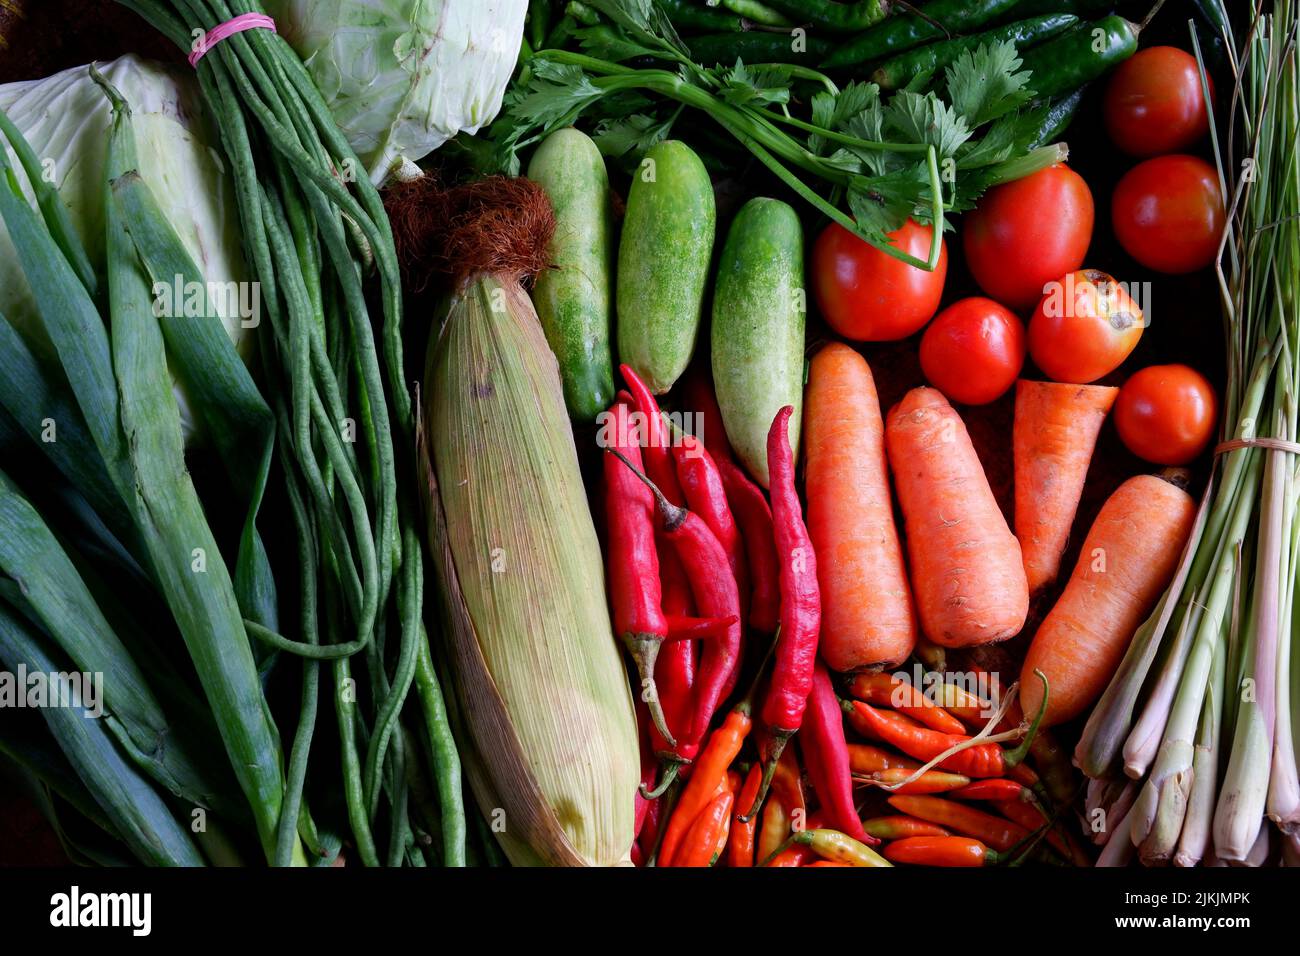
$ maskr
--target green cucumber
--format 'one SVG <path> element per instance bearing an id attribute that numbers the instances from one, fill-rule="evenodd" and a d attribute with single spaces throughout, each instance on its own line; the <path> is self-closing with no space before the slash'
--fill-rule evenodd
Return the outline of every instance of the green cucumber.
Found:
<path id="1" fill-rule="evenodd" d="M 554 131 L 535 151 L 526 175 L 543 187 L 555 211 L 556 229 L 550 248 L 552 267 L 540 273 L 531 294 L 547 339 L 559 365 L 566 405 L 574 420 L 591 421 L 611 404 L 614 394 L 610 341 L 611 277 L 613 242 L 610 220 L 610 190 L 604 159 L 590 137 L 574 128 Z"/>
<path id="2" fill-rule="evenodd" d="M 616 292 L 618 319 L 617 333 L 620 361 L 631 366 L 655 394 L 665 393 L 688 366 L 697 340 L 714 240 L 716 212 L 711 182 L 701 159 L 683 142 L 667 139 L 648 150 L 633 177 L 629 192 L 618 254 Z"/>
<path id="3" fill-rule="evenodd" d="M 745 203 L 733 221 L 724 244 L 715 281 L 711 335 L 712 370 L 717 398 L 730 444 L 749 471 L 765 488 L 768 484 L 766 441 L 771 424 L 780 408 L 791 404 L 795 409 L 790 424 L 790 442 L 798 455 L 804 372 L 806 305 L 803 262 L 803 236 L 799 218 L 789 204 L 762 196 Z"/>

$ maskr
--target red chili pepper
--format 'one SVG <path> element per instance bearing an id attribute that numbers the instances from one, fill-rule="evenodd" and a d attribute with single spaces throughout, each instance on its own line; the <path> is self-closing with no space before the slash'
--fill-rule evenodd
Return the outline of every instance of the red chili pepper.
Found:
<path id="1" fill-rule="evenodd" d="M 972 738 L 965 735 L 944 733 L 914 724 L 909 726 L 900 719 L 886 716 L 888 712 L 880 711 L 861 701 L 847 701 L 842 704 L 855 728 L 859 727 L 916 759 L 928 762 L 956 745 L 967 742 Z M 1003 775 L 1012 766 L 1022 761 L 1027 750 L 1023 744 L 1014 751 L 1004 751 L 995 743 L 973 745 L 944 759 L 938 767 L 973 777 L 990 777 Z"/>
<path id="2" fill-rule="evenodd" d="M 653 522 L 653 499 L 644 485 L 614 458 L 606 456 L 604 468 L 607 528 L 607 573 L 615 629 L 636 664 L 643 692 L 639 695 L 648 705 L 650 715 L 661 735 L 671 744 L 676 744 L 666 722 L 655 682 L 655 664 L 662 642 L 669 635 L 668 621 L 662 609 L 662 598 Z M 613 423 L 613 435 L 609 445 L 639 468 L 641 456 L 639 447 L 630 440 L 629 407 L 616 401 L 609 413 Z"/>
<path id="3" fill-rule="evenodd" d="M 734 615 L 712 618 L 703 618 L 687 616 L 672 615 L 667 617 L 668 627 L 667 641 L 704 640 L 727 636 L 732 626 L 738 622 L 738 618 Z"/>
<path id="4" fill-rule="evenodd" d="M 952 836 L 917 836 L 894 841 L 884 849 L 884 855 L 890 862 L 941 867 L 978 867 L 997 864 L 1001 859 L 998 853 L 976 839 Z"/>
<path id="5" fill-rule="evenodd" d="M 671 450 L 676 466 L 679 483 L 683 490 L 687 506 L 701 517 L 726 549 L 729 565 L 736 579 L 739 593 L 747 597 L 749 593 L 749 576 L 744 543 L 729 505 L 721 475 L 712 455 L 695 436 L 683 433 Z"/>
<path id="6" fill-rule="evenodd" d="M 707 370 L 702 367 L 693 370 L 684 381 L 684 403 L 701 416 L 699 432 L 721 476 L 728 502 L 743 539 L 751 589 L 748 595 L 742 590 L 742 604 L 747 610 L 747 623 L 752 630 L 769 635 L 777 629 L 780 604 L 779 576 L 774 542 L 771 511 L 764 493 L 735 462 Z"/>
<path id="7" fill-rule="evenodd" d="M 787 405 L 778 412 L 769 431 L 767 453 L 781 597 L 780 626 L 777 637 L 774 671 L 761 715 L 770 732 L 769 749 L 765 756 L 765 783 L 760 790 L 760 799 L 789 737 L 799 730 L 812 685 L 821 615 L 821 606 L 815 553 L 803 519 L 801 504 L 795 487 L 793 453 L 788 437 L 788 423 L 794 409 Z"/>
<path id="8" fill-rule="evenodd" d="M 941 825 L 963 835 L 975 838 L 999 851 L 1006 852 L 1030 835 L 1031 831 L 1016 823 L 989 814 L 962 803 L 931 796 L 914 796 L 896 795 L 888 798 L 888 803 L 900 812 Z"/>
<path id="9" fill-rule="evenodd" d="M 953 799 L 984 801 L 1027 801 L 1031 792 L 1018 782 L 1004 778 L 989 778 L 976 781 L 949 792 L 948 796 Z"/>
<path id="10" fill-rule="evenodd" d="M 671 504 L 653 482 L 615 448 L 611 452 L 622 459 L 629 469 L 645 483 L 655 497 L 662 533 L 673 546 L 688 576 L 697 607 L 705 616 L 734 616 L 736 620 L 724 638 L 707 642 L 704 648 L 695 687 L 693 713 L 686 739 L 695 743 L 702 739 L 720 702 L 735 685 L 742 630 L 739 620 L 739 593 L 722 545 L 699 516 L 688 510 Z"/>
<path id="11" fill-rule="evenodd" d="M 962 734 L 966 730 L 961 722 L 927 697 L 925 693 L 911 683 L 893 675 L 880 672 L 863 672 L 854 676 L 850 685 L 850 693 L 855 698 L 880 707 L 889 707 L 912 717 L 919 722 L 933 729 L 948 733 Z"/>
<path id="12" fill-rule="evenodd" d="M 828 672 L 821 661 L 817 661 L 807 707 L 799 737 L 804 762 L 823 808 L 829 826 L 846 834 L 861 842 L 873 845 L 879 842 L 864 831 L 854 803 L 850 760 L 843 727 L 843 716 Z"/>
<path id="13" fill-rule="evenodd" d="M 997 801 L 993 805 L 1002 815 L 1030 831 L 1036 831 L 1048 823 L 1048 819 L 1042 808 L 1033 803 L 1022 800 Z M 1045 835 L 1048 844 L 1077 867 L 1092 867 L 1094 863 L 1071 833 L 1054 826 Z"/>
<path id="14" fill-rule="evenodd" d="M 729 504 L 741 530 L 749 574 L 751 591 L 748 602 L 749 626 L 759 633 L 774 633 L 779 623 L 780 597 L 778 564 L 776 555 L 772 511 L 762 490 L 740 468 L 730 461 L 718 460 L 718 465 Z"/>
<path id="15" fill-rule="evenodd" d="M 623 364 L 619 369 L 627 384 L 644 429 L 645 471 L 660 490 L 673 504 L 682 505 L 685 501 L 677 478 L 676 469 L 671 453 L 672 438 L 659 406 L 652 393 L 630 366 Z"/>

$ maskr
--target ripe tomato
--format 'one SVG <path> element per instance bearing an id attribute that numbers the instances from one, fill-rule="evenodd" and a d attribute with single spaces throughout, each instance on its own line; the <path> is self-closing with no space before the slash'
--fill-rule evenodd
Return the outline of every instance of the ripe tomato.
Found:
<path id="1" fill-rule="evenodd" d="M 1047 376 L 1057 381 L 1082 384 L 1102 378 L 1120 365 L 1137 345 L 1145 324 L 1141 310 L 1121 285 L 1103 271 L 1086 269 L 1068 274 L 1058 281 L 1042 299 L 1030 319 L 1028 330 L 1028 348 L 1033 360 Z"/>
<path id="2" fill-rule="evenodd" d="M 1016 181 L 991 188 L 962 219 L 963 246 L 968 266 L 978 285 L 987 295 L 1021 314 L 1032 307 L 1044 293 L 1044 285 L 1081 267 L 1090 242 L 1094 219 L 1093 197 L 1085 181 L 1065 164 L 1057 164 Z"/>
<path id="3" fill-rule="evenodd" d="M 847 339 L 862 341 L 890 341 L 905 338 L 916 332 L 935 314 L 942 296 L 947 266 L 946 242 L 942 243 L 937 268 L 931 272 L 903 263 L 870 245 L 834 222 L 819 235 L 813 250 L 813 287 L 818 307 L 832 328 Z M 929 255 L 932 229 L 910 220 L 890 235 L 899 249 L 923 261 Z"/>
<path id="4" fill-rule="evenodd" d="M 1173 364 L 1147 367 L 1136 372 L 1122 387 L 1114 407 L 1115 424 L 1122 441 L 1136 455 L 1150 462 L 1165 465 L 1182 465 L 1193 461 L 1205 448 L 1212 438 L 1217 415 L 1217 398 L 1210 384 L 1200 373 L 1185 365 Z"/>
<path id="5" fill-rule="evenodd" d="M 925 378 L 952 401 L 972 405 L 989 403 L 1004 394 L 1016 380 L 1023 365 L 1026 349 L 1024 327 L 1014 313 L 989 298 L 972 297 L 955 302 L 940 313 L 924 332 L 920 346 L 920 361 Z"/>
<path id="6" fill-rule="evenodd" d="M 1154 270 L 1171 274 L 1184 274 L 1211 265 L 1216 256 L 1224 226 L 1224 210 L 1215 169 L 1203 160 L 1189 155 L 1175 154 L 1148 159 L 1128 171 L 1117 185 L 1112 198 L 1112 217 L 1115 234 L 1122 247 L 1139 263 Z"/>
<path id="7" fill-rule="evenodd" d="M 1208 132 L 1208 113 L 1195 57 L 1182 50 L 1168 46 L 1153 46 L 1140 51 L 1116 68 L 1107 87 L 1103 107 L 1105 122 L 1111 139 L 1121 150 L 1132 155 L 1146 157 L 1186 149 Z"/>

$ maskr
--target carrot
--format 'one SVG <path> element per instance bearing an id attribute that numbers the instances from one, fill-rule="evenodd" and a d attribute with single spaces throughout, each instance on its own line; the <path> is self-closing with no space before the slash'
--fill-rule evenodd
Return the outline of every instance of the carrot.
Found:
<path id="1" fill-rule="evenodd" d="M 929 639 L 948 647 L 983 644 L 1012 637 L 1021 630 L 1028 612 L 1028 592 L 1019 544 L 1008 528 L 960 416 L 938 390 L 922 387 L 911 390 L 889 414 L 885 432 L 888 453 L 904 518 L 913 587 L 922 628 Z"/>
<path id="2" fill-rule="evenodd" d="M 804 401 L 804 446 L 808 528 L 816 554 L 823 607 L 819 652 L 832 670 L 844 672 L 876 664 L 894 665 L 909 657 L 917 636 L 916 618 L 891 504 L 883 436 L 883 422 L 871 370 L 863 357 L 850 347 L 836 343 L 825 347 L 812 358 Z"/>
<path id="3" fill-rule="evenodd" d="M 1015 528 L 1021 547 L 1029 590 L 1032 594 L 1056 581 L 1100 429 L 1118 394 L 1118 388 L 1021 380 L 1017 382 L 1013 434 Z"/>
<path id="4" fill-rule="evenodd" d="M 1043 724 L 1050 727 L 1079 715 L 1097 699 L 1113 675 L 1133 635 L 1172 577 L 1195 518 L 1196 505 L 1186 492 L 1161 476 L 1139 475 L 1124 482 L 1104 504 L 1084 542 L 1078 563 L 1063 593 L 1038 630 L 1025 657 L 1021 678 L 1021 707 L 1027 713 L 1035 713 L 1042 699 L 1042 685 L 1032 677 L 1037 668 L 1047 677 L 1048 703 Z"/>

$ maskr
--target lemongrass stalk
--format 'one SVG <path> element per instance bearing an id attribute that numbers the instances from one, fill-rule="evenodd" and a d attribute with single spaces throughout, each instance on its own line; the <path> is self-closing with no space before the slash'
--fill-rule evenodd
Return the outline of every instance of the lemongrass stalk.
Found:
<path id="1" fill-rule="evenodd" d="M 1205 697 L 1193 764 L 1193 782 L 1177 850 L 1173 858 L 1174 865 L 1181 867 L 1192 867 L 1201 861 L 1209 844 L 1218 782 L 1220 743 L 1220 731 L 1226 664 L 1226 650 L 1223 640 L 1215 643 L 1208 688 Z"/>
<path id="2" fill-rule="evenodd" d="M 1127 813 L 1120 819 L 1097 860 L 1095 866 L 1101 868 L 1127 866 L 1137 851 L 1131 840 L 1131 813 Z"/>
<path id="3" fill-rule="evenodd" d="M 1202 607 L 1197 600 L 1204 592 L 1197 590 L 1192 597 L 1193 609 L 1186 620 L 1196 619 L 1195 640 L 1185 646 L 1178 639 L 1139 720 L 1125 742 L 1123 753 L 1125 773 L 1139 780 L 1146 772 L 1163 739 L 1169 739 L 1168 725 L 1173 717 L 1170 707 L 1180 708 L 1177 740 L 1186 741 L 1187 749 L 1182 753 L 1190 762 L 1190 748 L 1209 665 L 1211 642 L 1218 632 L 1232 594 L 1238 568 L 1234 560 L 1236 548 L 1248 533 L 1254 511 L 1253 488 L 1257 485 L 1261 454 L 1257 449 L 1247 448 L 1228 453 L 1246 465 L 1239 491 L 1232 504 L 1230 521 L 1215 550 L 1215 560 Z M 1190 662 L 1195 668 L 1189 676 L 1186 672 Z M 1184 693 L 1182 687 L 1195 688 Z"/>
<path id="4" fill-rule="evenodd" d="M 1284 486 L 1284 526 L 1290 530 L 1291 539 L 1288 547 L 1283 549 L 1282 580 L 1285 584 L 1280 621 L 1291 622 L 1290 634 L 1279 633 L 1276 658 L 1275 724 L 1274 741 L 1266 809 L 1267 816 L 1285 833 L 1293 832 L 1300 823 L 1300 780 L 1297 776 L 1293 728 L 1292 647 L 1296 633 L 1294 624 L 1296 559 L 1300 536 L 1300 522 L 1296 522 L 1296 475 L 1290 467 L 1285 467 Z M 1285 455 L 1274 452 L 1274 457 L 1285 459 Z"/>
<path id="5" fill-rule="evenodd" d="M 1251 616 L 1247 636 L 1247 659 L 1251 682 L 1240 687 L 1237 722 L 1231 755 L 1215 814 L 1214 835 L 1217 855 L 1229 861 L 1242 860 L 1249 853 L 1263 817 L 1269 784 L 1277 692 L 1277 649 L 1279 641 L 1283 541 L 1289 546 L 1290 534 L 1283 526 L 1287 468 L 1285 456 L 1273 451 L 1266 456 Z"/>

